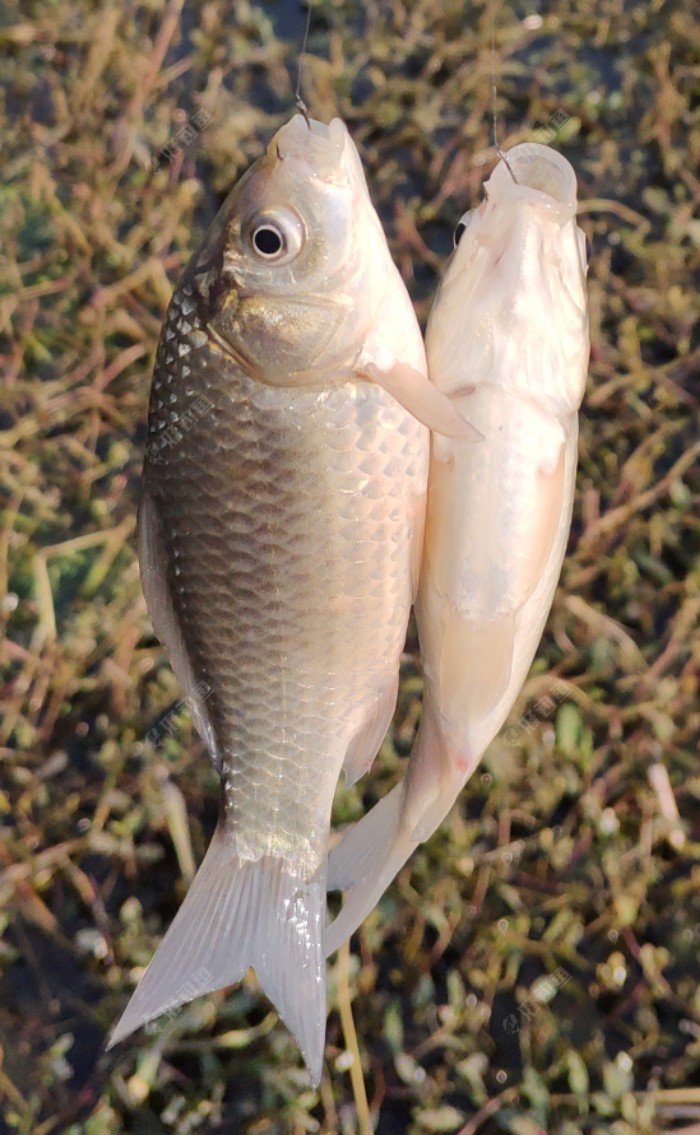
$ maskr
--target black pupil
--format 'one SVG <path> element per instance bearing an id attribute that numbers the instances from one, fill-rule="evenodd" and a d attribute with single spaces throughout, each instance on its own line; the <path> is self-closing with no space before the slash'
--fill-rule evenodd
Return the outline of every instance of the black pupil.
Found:
<path id="1" fill-rule="evenodd" d="M 457 246 L 466 228 L 466 224 L 462 222 L 459 222 L 456 227 L 454 233 L 454 246 Z"/>
<path id="2" fill-rule="evenodd" d="M 271 256 L 280 252 L 282 248 L 282 238 L 275 229 L 267 227 L 261 227 L 255 231 L 253 238 L 253 242 L 257 251 L 266 256 Z"/>

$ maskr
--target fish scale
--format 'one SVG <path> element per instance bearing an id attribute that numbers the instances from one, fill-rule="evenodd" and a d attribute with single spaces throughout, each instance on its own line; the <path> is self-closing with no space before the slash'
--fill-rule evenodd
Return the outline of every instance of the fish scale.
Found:
<path id="1" fill-rule="evenodd" d="M 112 1036 L 112 1044 L 140 1025 L 193 996 L 240 980 L 249 964 L 298 1040 L 315 1082 L 320 1076 L 325 1026 L 324 937 L 328 835 L 334 790 L 342 767 L 352 782 L 371 765 L 394 710 L 400 660 L 422 545 L 430 424 L 467 437 L 470 427 L 429 382 L 420 330 L 367 193 L 359 158 L 341 121 L 325 126 L 295 116 L 233 190 L 185 272 L 166 314 L 152 383 L 139 529 L 141 573 L 148 609 L 222 779 L 222 800 L 218 825 L 193 885 Z M 255 247 L 254 235 L 262 226 L 279 264 Z"/>
<path id="2" fill-rule="evenodd" d="M 266 406 L 269 421 L 260 413 L 255 385 L 212 348 L 203 347 L 190 357 L 203 374 L 210 370 L 216 378 L 202 387 L 214 407 L 187 435 L 188 445 L 176 445 L 146 478 L 180 571 L 172 593 L 179 620 L 191 649 L 213 690 L 210 712 L 227 759 L 237 764 L 227 783 L 228 798 L 236 817 L 236 846 L 243 858 L 256 858 L 271 845 L 258 808 L 250 809 L 245 786 L 265 778 L 258 753 L 295 764 L 312 740 L 327 761 L 329 750 L 344 753 L 355 719 L 355 704 L 364 702 L 363 675 L 353 668 L 353 680 L 336 699 L 333 717 L 328 719 L 323 691 L 329 675 L 339 666 L 347 670 L 347 646 L 360 637 L 369 655 L 393 656 L 402 648 L 403 630 L 398 616 L 408 601 L 406 554 L 412 535 L 406 509 L 393 516 L 373 503 L 402 492 L 406 499 L 422 472 L 424 458 L 418 443 L 420 430 L 387 394 L 366 384 L 365 399 L 380 405 L 387 424 L 379 431 L 373 418 L 348 425 L 346 390 L 332 391 L 319 408 L 312 395 L 304 395 L 313 412 L 303 408 L 290 423 L 285 393 L 278 394 L 279 407 Z M 295 772 L 295 784 L 274 780 L 263 815 L 295 807 L 296 821 L 289 832 L 315 832 L 328 824 L 328 802 L 314 790 L 318 770 L 308 764 Z M 278 707 L 284 673 L 285 718 L 295 722 L 282 746 L 279 742 L 279 721 L 271 711 Z M 246 470 L 233 492 L 227 463 L 212 465 L 205 456 L 222 449 L 230 463 Z M 270 670 L 271 655 L 286 651 L 294 661 L 294 673 Z M 238 430 L 240 402 L 250 407 L 259 429 Z M 393 578 L 384 568 L 386 546 L 400 553 Z M 346 436 L 345 446 L 325 446 L 323 439 L 331 431 Z M 294 595 L 313 596 L 313 608 L 300 611 L 293 603 Z M 157 437 L 162 429 L 161 410 L 151 410 L 152 434 Z M 303 467 L 295 457 L 302 438 L 309 458 Z M 258 725 L 242 742 L 241 720 Z M 178 355 L 167 353 L 163 364 L 177 370 Z M 375 588 L 366 568 L 381 563 Z M 199 540 L 216 552 L 203 563 Z M 259 632 L 261 609 L 268 615 L 264 641 Z M 299 774 L 305 778 L 301 804 L 296 801 Z M 233 497 L 236 524 L 230 527 L 228 499 Z M 268 601 L 279 590 L 285 597 L 276 609 Z M 365 401 L 360 397 L 351 401 L 362 419 Z M 197 516 L 197 540 L 192 538 L 190 515 Z M 319 479 L 328 483 L 327 496 L 318 496 Z M 189 401 L 184 391 L 178 413 L 184 415 Z M 310 874 L 319 868 L 318 854 L 306 868 Z M 235 612 L 235 627 L 228 629 L 228 612 Z M 404 444 L 413 432 L 414 446 Z M 250 778 L 238 775 L 239 764 Z M 289 855 L 297 854 L 291 838 Z"/>

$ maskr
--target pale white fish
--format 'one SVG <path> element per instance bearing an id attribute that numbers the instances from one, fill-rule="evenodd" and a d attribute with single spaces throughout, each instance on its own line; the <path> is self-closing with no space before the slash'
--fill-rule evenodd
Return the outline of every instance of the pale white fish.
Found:
<path id="1" fill-rule="evenodd" d="M 345 836 L 330 856 L 328 885 L 347 892 L 343 909 L 326 934 L 327 952 L 336 949 L 365 917 L 417 844 L 428 838 L 445 815 L 507 717 L 528 673 L 551 606 L 570 529 L 577 457 L 578 411 L 583 396 L 589 355 L 585 237 L 576 224 L 576 179 L 570 163 L 545 145 L 528 143 L 512 148 L 486 184 L 486 200 L 461 220 L 462 234 L 433 305 L 426 338 L 430 377 L 485 438 L 478 447 L 435 435 L 432 440 L 425 551 L 416 611 L 426 678 L 422 718 L 406 778 Z"/>
<path id="2" fill-rule="evenodd" d="M 154 372 L 139 524 L 142 581 L 150 614 L 222 779 L 221 815 L 214 837 L 185 900 L 112 1035 L 112 1044 L 166 1010 L 241 979 L 249 965 L 297 1039 L 315 1083 L 321 1076 L 326 1016 L 324 943 L 327 849 L 332 800 L 341 767 L 352 782 L 370 766 L 393 713 L 404 637 L 421 557 L 429 445 L 428 425 L 466 438 L 471 432 L 450 400 L 430 385 L 420 329 L 370 199 L 356 148 L 340 119 L 325 125 L 296 116 L 275 135 L 265 154 L 236 185 L 188 266 L 172 298 L 162 333 Z"/>

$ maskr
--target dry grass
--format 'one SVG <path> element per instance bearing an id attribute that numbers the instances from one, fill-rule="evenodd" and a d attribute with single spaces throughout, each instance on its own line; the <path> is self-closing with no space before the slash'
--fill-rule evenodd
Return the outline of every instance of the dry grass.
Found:
<path id="1" fill-rule="evenodd" d="M 700 201 L 699 30 L 686 3 L 552 0 L 539 27 L 530 7 L 323 0 L 317 5 L 306 84 L 308 104 L 318 118 L 340 111 L 358 143 L 398 261 L 424 317 L 459 214 L 476 201 L 491 163 L 491 16 L 494 11 L 502 144 L 531 138 L 561 107 L 568 119 L 552 140 L 572 160 L 579 174 L 583 224 L 591 239 L 592 360 L 571 551 L 538 661 L 506 731 L 443 829 L 409 863 L 359 934 L 348 971 L 331 966 L 327 1076 L 319 1093 L 309 1090 L 294 1044 L 252 984 L 203 1000 L 108 1056 L 101 1045 L 184 893 L 191 866 L 183 799 L 196 861 L 215 822 L 218 785 L 186 713 L 174 713 L 156 746 L 144 737 L 180 694 L 151 631 L 138 583 L 133 533 L 150 367 L 170 288 L 224 193 L 291 110 L 291 79 L 305 14 L 293 4 L 31 1 L 8 0 L 0 20 L 3 126 L 0 466 L 3 718 L 0 727 L 0 968 L 0 1131 L 31 1135 L 219 1131 L 239 1135 L 351 1134 L 360 1131 L 338 1001 L 350 988 L 370 1110 L 378 1134 L 640 1135 L 700 1130 L 700 872 L 698 468 Z M 418 713 L 420 683 L 411 646 L 394 729 L 370 780 L 338 802 L 339 819 L 351 817 L 399 777 Z M 201 107 L 215 117 L 190 146 L 152 175 L 147 164 Z"/>

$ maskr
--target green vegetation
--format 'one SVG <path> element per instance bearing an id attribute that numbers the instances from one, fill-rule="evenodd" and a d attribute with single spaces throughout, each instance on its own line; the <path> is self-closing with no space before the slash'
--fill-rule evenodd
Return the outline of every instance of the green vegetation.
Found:
<path id="1" fill-rule="evenodd" d="M 700 1132 L 700 664 L 698 282 L 700 266 L 700 25 L 682 0 L 494 5 L 447 2 L 317 2 L 305 75 L 305 99 L 316 118 L 341 113 L 358 145 L 398 263 L 424 320 L 460 214 L 475 203 L 492 164 L 492 75 L 496 76 L 500 143 L 505 147 L 535 136 L 561 148 L 579 174 L 582 224 L 592 241 L 590 289 L 593 349 L 570 553 L 537 662 L 507 726 L 441 831 L 413 857 L 330 974 L 327 1075 L 318 1093 L 309 1089 L 297 1050 L 251 979 L 231 993 L 206 997 L 106 1055 L 102 1044 L 181 900 L 215 823 L 219 786 L 186 712 L 174 712 L 156 744 L 145 737 L 181 695 L 150 628 L 138 581 L 134 528 L 149 379 L 157 336 L 173 283 L 227 190 L 291 111 L 304 12 L 293 3 L 8 1 L 0 18 L 3 187 L 0 191 L 1 246 L 0 561 L 2 719 L 0 729 L 0 1132 L 21 1135 L 223 1132 L 233 1135 L 367 1135 L 362 1088 L 378 1135 L 650 1135 Z M 420 707 L 420 671 L 412 634 L 394 727 L 369 778 L 338 799 L 338 821 L 352 820 L 400 777 Z M 148 166 L 202 108 L 214 117 L 181 152 Z M 348 1020 L 351 999 L 363 1078 Z"/>

